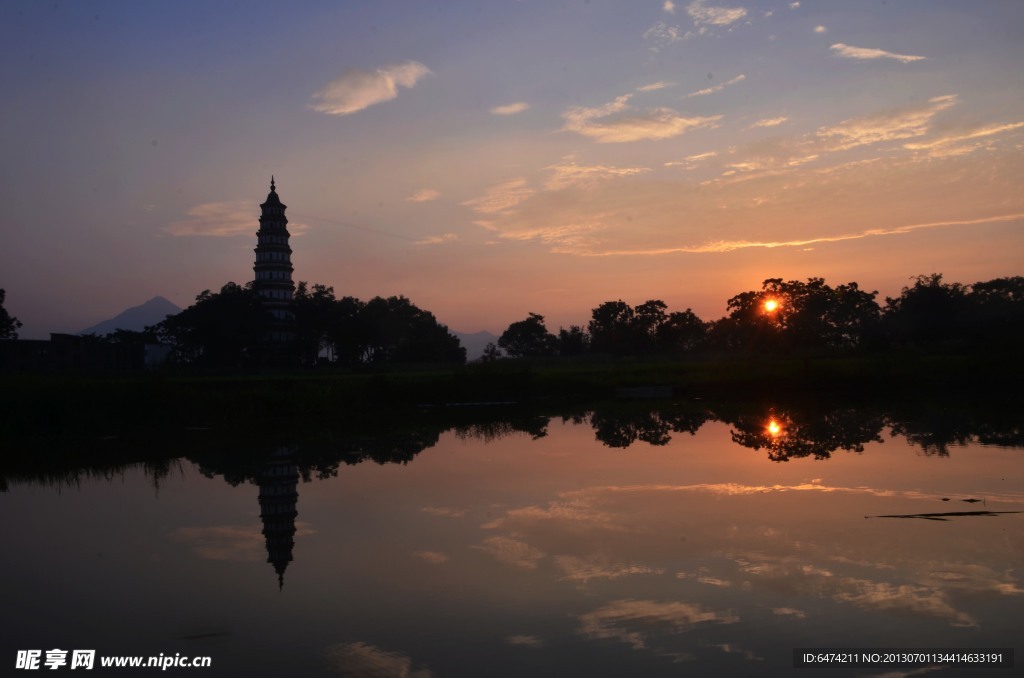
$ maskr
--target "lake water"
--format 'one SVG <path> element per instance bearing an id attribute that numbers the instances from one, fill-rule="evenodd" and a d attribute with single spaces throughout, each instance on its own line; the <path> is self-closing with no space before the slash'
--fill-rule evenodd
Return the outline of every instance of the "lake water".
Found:
<path id="1" fill-rule="evenodd" d="M 333 461 L 309 462 L 302 445 L 269 441 L 230 453 L 249 462 L 233 466 L 215 455 L 154 465 L 35 481 L 11 476 L 1 496 L 5 676 L 22 650 L 95 649 L 98 655 L 210 656 L 210 669 L 169 668 L 170 674 L 272 676 L 590 676 L 769 675 L 792 671 L 794 648 L 1020 648 L 1024 612 L 1024 458 L 1019 427 L 976 422 L 963 431 L 944 417 L 920 424 L 844 409 L 804 416 L 772 408 L 726 415 L 646 413 L 635 408 L 628 414 L 601 412 L 463 426 L 376 447 L 371 439 L 338 443 Z M 803 675 L 906 675 L 890 667 L 803 670 Z M 408 463 L 376 463 L 366 450 Z"/>

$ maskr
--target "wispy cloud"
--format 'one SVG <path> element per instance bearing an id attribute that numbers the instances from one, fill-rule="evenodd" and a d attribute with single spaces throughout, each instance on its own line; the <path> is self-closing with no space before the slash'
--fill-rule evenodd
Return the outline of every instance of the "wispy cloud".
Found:
<path id="1" fill-rule="evenodd" d="M 742 19 L 747 16 L 747 9 L 740 7 L 735 8 L 717 7 L 707 7 L 705 0 L 694 0 L 687 8 L 687 12 L 697 26 L 705 25 L 720 26 L 726 26 Z"/>
<path id="2" fill-rule="evenodd" d="M 671 0 L 665 0 L 662 7 L 665 12 L 670 14 L 674 13 L 675 9 L 675 3 Z"/>
<path id="3" fill-rule="evenodd" d="M 718 151 L 711 151 L 709 152 L 688 156 L 682 160 L 665 162 L 664 167 L 682 167 L 687 169 L 691 169 L 695 167 L 701 162 L 718 156 Z"/>
<path id="4" fill-rule="evenodd" d="M 923 137 L 931 132 L 936 116 L 957 104 L 957 95 L 944 95 L 890 110 L 846 120 L 820 128 L 813 133 L 791 138 L 777 138 L 765 139 L 730 149 L 731 159 L 723 176 L 728 177 L 738 173 L 771 172 L 793 169 L 836 153 L 856 148 Z M 775 118 L 757 122 L 752 127 L 773 126 L 769 123 L 781 123 L 786 119 Z"/>
<path id="5" fill-rule="evenodd" d="M 643 34 L 643 39 L 653 41 L 656 45 L 652 49 L 656 52 L 659 48 L 684 39 L 690 34 L 683 34 L 679 26 L 670 25 L 663 21 L 658 21 Z"/>
<path id="6" fill-rule="evenodd" d="M 438 199 L 441 195 L 438 190 L 429 188 L 418 190 L 404 200 L 414 202 L 423 202 L 432 201 Z"/>
<path id="7" fill-rule="evenodd" d="M 505 116 L 514 115 L 525 111 L 529 108 L 529 104 L 525 102 L 517 102 L 509 104 L 496 106 L 489 111 L 493 114 Z"/>
<path id="8" fill-rule="evenodd" d="M 524 542 L 510 537 L 500 536 L 486 538 L 481 545 L 477 545 L 472 548 L 484 551 L 502 563 L 523 569 L 532 570 L 537 568 L 539 561 L 546 557 L 543 552 Z"/>
<path id="9" fill-rule="evenodd" d="M 674 87 L 676 83 L 672 83 L 663 81 L 659 81 L 647 85 L 641 86 L 636 88 L 636 91 L 641 92 L 654 91 L 667 88 Z"/>
<path id="10" fill-rule="evenodd" d="M 722 253 L 751 248 L 759 248 L 770 249 L 782 247 L 800 247 L 821 243 L 834 243 L 871 237 L 904 234 L 923 229 L 957 226 L 968 226 L 1024 220 L 1024 213 L 1017 213 L 966 220 L 952 220 L 900 226 L 886 229 L 878 228 L 843 234 L 813 238 L 775 241 L 728 240 L 711 241 L 695 246 L 669 247 L 660 249 L 607 251 L 589 253 L 590 256 L 634 255 L 645 256 L 678 253 Z M 793 488 L 794 489 L 821 489 L 819 487 Z"/>
<path id="11" fill-rule="evenodd" d="M 762 119 L 757 121 L 748 127 L 748 129 L 759 128 L 776 127 L 786 122 L 790 119 L 784 115 L 779 117 Z"/>
<path id="12" fill-rule="evenodd" d="M 436 200 L 441 197 L 441 192 L 435 188 L 421 188 L 406 200 L 412 203 L 427 203 L 433 200 Z"/>
<path id="13" fill-rule="evenodd" d="M 816 134 L 819 139 L 826 141 L 827 150 L 843 150 L 863 145 L 922 136 L 928 132 L 933 119 L 937 114 L 950 108 L 957 104 L 959 98 L 955 95 L 944 95 L 929 99 L 924 105 L 916 104 L 882 113 L 844 121 L 836 125 L 820 129 Z"/>
<path id="14" fill-rule="evenodd" d="M 1011 184 L 1024 162 L 1015 150 L 1024 136 L 1024 126 L 1013 120 L 971 128 L 949 129 L 947 118 L 958 98 L 946 94 L 892 109 L 843 120 L 800 135 L 750 134 L 750 142 L 722 149 L 696 147 L 691 154 L 670 155 L 658 172 L 639 166 L 585 163 L 573 157 L 547 167 L 547 175 L 528 186 L 525 179 L 513 185 L 515 205 L 501 210 L 500 190 L 488 200 L 480 199 L 477 207 L 495 206 L 485 227 L 498 236 L 496 242 L 535 242 L 548 246 L 550 252 L 581 257 L 642 256 L 744 252 L 781 248 L 823 250 L 818 258 L 838 257 L 844 243 L 863 242 L 866 247 L 891 251 L 884 242 L 929 228 L 976 229 L 1003 233 L 1021 223 L 1024 198 L 1017 198 Z M 958 156 L 947 153 L 974 144 L 985 145 L 989 152 Z M 951 157 L 940 162 L 922 162 L 944 152 Z M 587 192 L 570 200 L 564 192 Z M 611 104 L 628 108 L 629 98 Z M 793 204 L 811 205 L 794 213 Z M 872 195 L 871 202 L 857 198 Z"/>
<path id="15" fill-rule="evenodd" d="M 163 230 L 177 236 L 201 236 L 228 237 L 242 235 L 252 235 L 258 227 L 258 212 L 253 201 L 235 200 L 200 204 L 188 209 L 186 219 L 173 222 Z"/>
<path id="16" fill-rule="evenodd" d="M 687 117 L 670 108 L 662 107 L 639 111 L 627 105 L 633 94 L 626 94 L 604 105 L 591 108 L 574 106 L 562 114 L 565 121 L 564 130 L 571 131 L 590 137 L 601 143 L 619 143 L 646 140 L 659 140 L 678 136 L 692 129 L 715 126 L 722 116 L 709 116 Z"/>
<path id="17" fill-rule="evenodd" d="M 815 27 L 814 32 L 818 34 L 823 34 L 828 32 L 828 30 L 825 26 L 821 25 L 819 25 Z"/>
<path id="18" fill-rule="evenodd" d="M 445 233 L 445 234 L 430 236 L 426 238 L 415 241 L 415 244 L 422 245 L 437 245 L 458 240 L 458 235 L 454 233 Z"/>
<path id="19" fill-rule="evenodd" d="M 746 77 L 743 73 L 726 82 L 721 83 L 712 87 L 696 91 L 688 94 L 687 97 L 703 96 L 718 92 L 734 84 L 744 81 Z"/>
<path id="20" fill-rule="evenodd" d="M 570 187 L 592 188 L 603 181 L 611 178 L 637 175 L 651 171 L 650 168 L 636 167 L 623 168 L 598 165 L 585 166 L 569 161 L 544 168 L 552 173 L 545 183 L 545 190 L 559 190 Z"/>
<path id="21" fill-rule="evenodd" d="M 968 130 L 949 132 L 929 140 L 904 144 L 904 148 L 911 150 L 926 150 L 934 157 L 941 157 L 953 154 L 960 154 L 970 152 L 978 148 L 980 144 L 967 142 L 975 142 L 983 139 L 989 142 L 992 137 L 1024 128 L 1024 122 L 1009 123 L 983 126 Z"/>
<path id="22" fill-rule="evenodd" d="M 831 46 L 834 54 L 841 57 L 862 60 L 885 59 L 893 59 L 905 63 L 923 60 L 927 57 L 922 56 L 906 55 L 894 53 L 879 49 L 871 48 L 865 48 L 850 46 L 842 43 L 838 43 Z"/>
<path id="23" fill-rule="evenodd" d="M 483 196 L 462 202 L 461 205 L 469 207 L 480 214 L 498 214 L 505 213 L 531 196 L 536 191 L 529 187 L 525 179 L 519 178 L 489 187 Z"/>
<path id="24" fill-rule="evenodd" d="M 798 1 L 794 1 L 789 4 L 789 9 L 794 10 L 800 8 L 800 4 L 802 4 Z"/>
<path id="25" fill-rule="evenodd" d="M 433 515 L 447 517 L 460 518 L 465 516 L 465 511 L 461 509 L 456 509 L 448 507 L 435 507 L 430 506 L 426 507 L 423 507 L 419 510 Z"/>
<path id="26" fill-rule="evenodd" d="M 259 227 L 259 211 L 256 202 L 251 200 L 233 200 L 199 204 L 186 211 L 187 218 L 173 222 L 162 229 L 165 233 L 176 236 L 192 236 L 225 237 L 243 236 L 252 237 Z M 308 229 L 308 225 L 290 220 L 287 229 L 292 236 L 303 235 Z"/>
<path id="27" fill-rule="evenodd" d="M 309 106 L 314 110 L 331 115 L 348 115 L 365 109 L 375 104 L 395 99 L 398 95 L 399 87 L 411 88 L 424 77 L 432 73 L 425 65 L 415 61 L 408 61 L 404 63 L 382 67 L 374 71 L 350 70 L 312 95 L 313 102 Z"/>

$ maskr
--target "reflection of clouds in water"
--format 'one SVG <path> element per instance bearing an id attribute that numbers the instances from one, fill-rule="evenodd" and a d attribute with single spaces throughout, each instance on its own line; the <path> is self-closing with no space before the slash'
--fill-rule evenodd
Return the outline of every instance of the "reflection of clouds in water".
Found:
<path id="1" fill-rule="evenodd" d="M 441 564 L 449 561 L 450 559 L 447 555 L 441 552 L 429 551 L 418 551 L 413 554 L 431 564 Z"/>
<path id="2" fill-rule="evenodd" d="M 413 669 L 411 659 L 404 655 L 387 651 L 363 642 L 341 643 L 330 646 L 326 651 L 329 666 L 332 671 L 342 676 L 352 678 L 430 678 L 431 673 L 427 668 Z"/>
<path id="3" fill-rule="evenodd" d="M 664 569 L 651 567 L 635 563 L 609 563 L 601 559 L 584 559 L 573 556 L 561 555 L 554 558 L 555 565 L 565 573 L 563 580 L 581 583 L 586 583 L 592 579 L 616 579 L 630 575 L 645 574 L 664 574 Z"/>
<path id="4" fill-rule="evenodd" d="M 186 544 L 200 557 L 210 560 L 257 561 L 266 559 L 266 539 L 262 533 L 262 525 L 245 526 L 227 525 L 225 526 L 193 527 L 181 527 L 170 531 L 170 537 L 174 540 Z M 308 524 L 298 521 L 296 525 L 296 536 L 303 536 L 316 533 Z"/>
<path id="5" fill-rule="evenodd" d="M 518 539 L 502 536 L 495 536 L 484 539 L 482 544 L 472 547 L 487 553 L 503 563 L 525 569 L 536 569 L 539 561 L 546 556 L 543 552 Z"/>
<path id="6" fill-rule="evenodd" d="M 731 581 L 715 577 L 709 576 L 709 569 L 705 567 L 700 567 L 697 573 L 691 573 L 684 571 L 679 571 L 674 575 L 678 579 L 693 579 L 702 584 L 725 588 L 730 587 L 734 584 Z"/>
<path id="7" fill-rule="evenodd" d="M 588 499 L 595 499 L 603 495 L 612 495 L 621 493 L 686 492 L 703 492 L 725 496 L 766 494 L 776 492 L 804 492 L 839 493 L 914 500 L 942 500 L 944 495 L 910 490 L 906 491 L 864 487 L 847 487 L 822 485 L 820 479 L 815 479 L 809 482 L 789 485 L 750 485 L 738 483 L 709 483 L 690 485 L 633 485 L 593 487 L 559 493 L 560 497 L 570 499 L 579 506 L 585 506 Z M 986 502 L 1024 503 L 1024 496 L 1020 493 L 1007 493 L 999 495 L 986 495 Z"/>
<path id="8" fill-rule="evenodd" d="M 779 616 L 791 616 L 800 619 L 804 619 L 807 615 L 802 611 L 797 609 L 785 607 L 773 608 L 772 613 Z"/>
<path id="9" fill-rule="evenodd" d="M 1024 594 L 1024 590 L 1015 578 L 1012 569 L 1001 573 L 985 565 L 965 563 L 931 563 L 927 571 L 922 576 L 922 582 L 927 584 L 968 591 L 990 591 L 999 593 L 1003 595 L 1019 595 Z"/>
<path id="10" fill-rule="evenodd" d="M 510 645 L 519 646 L 524 646 L 532 648 L 541 648 L 544 644 L 540 638 L 530 635 L 513 635 L 505 638 L 505 642 Z"/>
<path id="11" fill-rule="evenodd" d="M 583 498 L 579 500 L 567 501 L 551 501 L 547 507 L 531 506 L 508 510 L 504 517 L 500 517 L 483 525 L 484 529 L 492 529 L 500 527 L 511 521 L 549 520 L 554 521 L 568 521 L 583 524 L 589 527 L 598 527 L 606 529 L 619 530 L 625 529 L 617 524 L 617 517 L 612 513 L 600 510 L 591 505 L 593 501 L 589 498 Z"/>
<path id="12" fill-rule="evenodd" d="M 752 485 L 737 483 L 711 483 L 688 485 L 651 484 L 645 485 L 598 486 L 557 493 L 558 499 L 548 502 L 546 506 L 536 505 L 508 509 L 502 515 L 482 525 L 483 529 L 511 528 L 519 531 L 534 527 L 541 521 L 575 531 L 597 529 L 615 532 L 629 532 L 637 530 L 636 520 L 649 522 L 649 518 L 644 512 L 631 511 L 637 502 L 650 498 L 675 494 L 708 494 L 721 497 L 751 496 L 790 492 L 874 497 L 915 501 L 932 501 L 942 499 L 941 495 L 919 492 L 857 487 L 827 486 L 816 479 L 810 482 L 788 485 Z M 1024 495 L 1010 493 L 1003 495 L 986 497 L 989 503 L 1000 501 L 1019 504 L 1024 502 Z M 784 533 L 770 526 L 756 527 L 763 538 L 781 538 Z"/>
<path id="13" fill-rule="evenodd" d="M 627 600 L 616 601 L 579 617 L 580 624 L 579 633 L 590 639 L 614 639 L 625 643 L 638 650 L 648 649 L 648 636 L 653 632 L 666 630 L 673 633 L 684 633 L 699 624 L 729 624 L 739 622 L 739 617 L 730 611 L 720 612 L 704 609 L 701 605 L 682 602 L 657 602 L 649 600 Z"/>
<path id="14" fill-rule="evenodd" d="M 992 566 L 998 556 L 990 551 L 969 550 L 959 554 L 963 562 L 945 562 L 946 555 L 902 543 L 900 536 L 867 528 L 865 536 L 875 541 L 856 546 L 822 532 L 814 507 L 833 507 L 848 519 L 848 504 L 837 501 L 839 497 L 891 498 L 900 501 L 936 501 L 942 497 L 924 492 L 824 485 L 818 478 L 814 482 L 780 485 L 730 483 L 597 486 L 558 493 L 554 501 L 506 510 L 482 528 L 507 530 L 509 536 L 492 538 L 476 548 L 489 552 L 500 561 L 534 571 L 548 552 L 562 580 L 579 586 L 598 581 L 618 580 L 626 588 L 633 575 L 666 575 L 706 589 L 687 589 L 707 603 L 733 591 L 745 598 L 786 595 L 788 607 L 768 607 L 780 623 L 796 623 L 815 616 L 800 609 L 802 601 L 827 600 L 834 605 L 855 607 L 877 616 L 908 616 L 961 627 L 977 627 L 978 621 L 960 602 L 959 594 L 1013 596 L 1024 593 L 1017 573 L 1008 565 L 1000 570 Z M 665 609 L 646 617 L 635 611 L 640 602 L 632 601 L 601 609 L 582 618 L 584 635 L 595 638 L 614 637 L 635 646 L 643 646 L 643 630 L 652 624 L 675 628 Z M 792 502 L 784 505 L 790 513 L 773 513 L 779 495 L 796 492 L 801 497 L 822 497 L 807 506 L 808 521 L 792 522 Z M 725 500 L 695 522 L 681 519 L 708 495 Z M 685 557 L 690 564 L 665 570 L 666 558 Z M 1002 501 L 1020 501 L 1019 495 L 1004 494 Z M 677 536 L 682 529 L 688 537 L 683 541 Z"/>
<path id="15" fill-rule="evenodd" d="M 711 645 L 711 646 L 719 649 L 728 654 L 737 654 L 743 656 L 745 659 L 753 661 L 763 661 L 764 657 L 759 656 L 749 650 L 740 647 L 732 643 L 725 643 L 723 644 Z"/>
<path id="16" fill-rule="evenodd" d="M 976 620 L 968 614 L 953 608 L 944 586 L 900 584 L 855 577 L 839 576 L 829 571 L 790 557 L 776 558 L 762 554 L 745 554 L 732 558 L 741 571 L 756 577 L 751 583 L 754 590 L 769 590 L 795 596 L 829 598 L 837 602 L 852 604 L 869 611 L 898 613 L 946 620 L 953 626 L 972 627 L 977 626 Z M 774 614 L 789 614 L 790 608 L 774 608 Z M 803 618 L 803 613 L 794 610 L 796 616 Z"/>
<path id="17" fill-rule="evenodd" d="M 958 611 L 951 606 L 945 593 L 933 588 L 903 584 L 899 585 L 883 582 L 875 582 L 861 579 L 845 578 L 838 582 L 838 589 L 834 594 L 834 599 L 840 602 L 848 602 L 863 608 L 885 611 L 891 611 L 947 619 L 952 626 L 977 627 L 977 621 L 968 614 Z"/>

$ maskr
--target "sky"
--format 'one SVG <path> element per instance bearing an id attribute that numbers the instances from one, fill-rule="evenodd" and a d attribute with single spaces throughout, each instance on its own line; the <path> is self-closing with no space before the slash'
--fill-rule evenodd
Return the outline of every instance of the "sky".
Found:
<path id="1" fill-rule="evenodd" d="M 5 2 L 0 13 L 5 66 L 0 71 L 0 182 L 5 210 L 0 266 L 6 309 L 23 321 L 22 338 L 75 332 L 159 294 L 185 308 L 204 290 L 251 280 L 259 212 L 273 174 L 290 221 L 295 279 L 331 285 L 338 296 L 404 295 L 454 330 L 499 332 L 531 312 L 545 316 L 549 330 L 583 324 L 603 301 L 662 299 L 671 311 L 691 309 L 707 321 L 725 316 L 727 299 L 774 277 L 858 283 L 884 300 L 924 273 L 963 283 L 1024 274 L 1024 2 L 927 0 L 715 0 L 431 2 L 84 1 Z"/>

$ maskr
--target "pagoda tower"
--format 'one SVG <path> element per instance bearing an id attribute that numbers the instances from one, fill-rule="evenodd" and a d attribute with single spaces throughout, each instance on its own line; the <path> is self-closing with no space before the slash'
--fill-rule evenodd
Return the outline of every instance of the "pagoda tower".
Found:
<path id="1" fill-rule="evenodd" d="M 295 287 L 292 279 L 293 267 L 290 259 L 292 251 L 289 245 L 288 219 L 285 215 L 286 206 L 280 200 L 277 194 L 274 179 L 272 175 L 268 197 L 262 205 L 257 234 L 258 242 L 255 252 L 254 272 L 255 276 L 254 286 L 264 305 L 274 318 L 269 337 L 270 341 L 276 343 L 287 342 L 295 339 L 295 320 L 292 306 Z"/>

